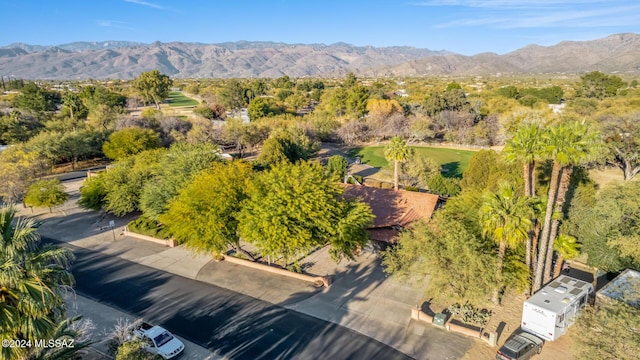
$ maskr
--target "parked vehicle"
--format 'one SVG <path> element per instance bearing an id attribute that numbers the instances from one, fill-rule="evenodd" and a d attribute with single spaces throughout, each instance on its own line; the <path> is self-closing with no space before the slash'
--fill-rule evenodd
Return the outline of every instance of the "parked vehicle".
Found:
<path id="1" fill-rule="evenodd" d="M 498 351 L 496 355 L 496 360 L 526 360 L 541 352 L 544 341 L 535 335 L 524 332 L 520 332 L 512 335 Z"/>
<path id="2" fill-rule="evenodd" d="M 560 276 L 534 294 L 528 300 L 524 302 L 521 326 L 523 330 L 535 335 L 545 340 L 553 341 L 567 332 L 568 328 L 574 323 L 581 311 L 586 305 L 589 298 L 593 296 L 594 292 L 593 284 L 564 275 Z"/>
<path id="3" fill-rule="evenodd" d="M 173 359 L 182 353 L 185 347 L 182 342 L 165 329 L 159 326 L 154 326 L 145 322 L 143 322 L 132 330 L 132 337 L 140 339 L 145 343 L 145 348 L 150 354 L 158 355 L 164 359 Z"/>

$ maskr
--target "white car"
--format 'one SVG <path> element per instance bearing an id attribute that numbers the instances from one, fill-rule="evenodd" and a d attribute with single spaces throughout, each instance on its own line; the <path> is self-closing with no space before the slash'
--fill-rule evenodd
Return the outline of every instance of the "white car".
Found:
<path id="1" fill-rule="evenodd" d="M 133 336 L 142 340 L 146 344 L 145 349 L 152 354 L 161 356 L 164 359 L 173 359 L 182 353 L 185 347 L 183 343 L 164 328 L 159 326 L 154 326 L 144 322 L 133 329 Z"/>

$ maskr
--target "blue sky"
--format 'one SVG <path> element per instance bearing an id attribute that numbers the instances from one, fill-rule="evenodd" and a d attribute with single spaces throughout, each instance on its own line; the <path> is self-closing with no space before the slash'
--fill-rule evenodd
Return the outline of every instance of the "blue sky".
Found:
<path id="1" fill-rule="evenodd" d="M 502 54 L 530 44 L 553 45 L 563 40 L 592 40 L 612 34 L 628 32 L 640 33 L 640 0 L 396 0 L 330 0 L 318 1 L 296 0 L 247 1 L 235 0 L 82 0 L 0 0 L 3 29 L 0 33 L 0 47 L 15 42 L 45 45 L 61 44 L 76 41 L 126 40 L 147 43 L 177 41 L 212 43 L 242 40 L 273 41 L 291 43 L 326 43 L 345 42 L 362 46 L 383 46 L 406 45 L 435 50 L 447 50 L 467 55 L 490 51 Z"/>

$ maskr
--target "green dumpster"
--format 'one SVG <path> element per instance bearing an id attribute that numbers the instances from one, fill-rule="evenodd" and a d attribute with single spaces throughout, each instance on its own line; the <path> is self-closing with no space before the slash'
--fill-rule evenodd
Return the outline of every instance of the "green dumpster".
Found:
<path id="1" fill-rule="evenodd" d="M 433 318 L 433 324 L 436 325 L 444 327 L 445 323 L 447 319 L 447 315 L 443 313 L 436 313 Z"/>

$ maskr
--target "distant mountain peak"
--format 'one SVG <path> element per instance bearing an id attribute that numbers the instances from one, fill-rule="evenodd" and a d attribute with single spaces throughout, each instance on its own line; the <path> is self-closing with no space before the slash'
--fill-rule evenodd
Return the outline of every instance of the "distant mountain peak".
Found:
<path id="1" fill-rule="evenodd" d="M 529 45 L 506 54 L 482 53 L 472 56 L 465 56 L 442 50 L 436 51 L 408 46 L 375 47 L 371 46 L 356 46 L 343 42 L 331 44 L 289 44 L 277 42 L 245 40 L 212 44 L 177 42 L 164 43 L 157 41 L 150 44 L 117 40 L 79 42 L 50 46 L 15 43 L 0 48 L 0 74 L 9 74 L 27 79 L 56 79 L 117 78 L 130 79 L 145 71 L 156 69 L 175 78 L 203 78 L 210 77 L 235 78 L 278 77 L 286 74 L 292 77 L 325 76 L 340 76 L 351 70 L 360 76 L 475 75 L 503 73 L 547 73 L 570 72 L 577 73 L 595 70 L 610 72 L 640 72 L 640 35 L 632 33 L 610 35 L 601 39 L 589 41 L 565 41 L 552 46 Z"/>

